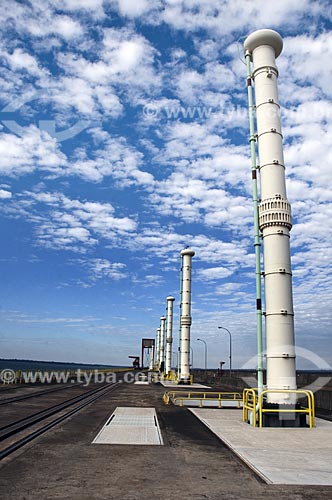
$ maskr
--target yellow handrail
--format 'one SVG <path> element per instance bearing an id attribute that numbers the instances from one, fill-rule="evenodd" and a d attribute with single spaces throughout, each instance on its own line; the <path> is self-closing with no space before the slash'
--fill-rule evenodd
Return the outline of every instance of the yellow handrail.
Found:
<path id="1" fill-rule="evenodd" d="M 184 400 L 192 400 L 199 401 L 200 407 L 204 406 L 203 405 L 203 401 L 219 401 L 219 408 L 223 407 L 222 406 L 222 401 L 236 401 L 239 409 L 242 402 L 242 395 L 237 392 L 224 392 L 208 391 L 210 392 L 202 391 L 166 391 L 163 396 L 163 400 L 165 404 L 169 404 L 171 400 L 175 403 L 179 401 L 182 408 Z"/>
<path id="2" fill-rule="evenodd" d="M 257 395 L 257 389 L 253 388 L 245 388 L 243 391 L 243 413 L 242 420 L 247 422 L 250 418 L 249 416 L 249 412 L 252 412 L 253 418 L 253 426 L 256 427 L 256 423 L 257 419 L 256 417 Z"/>
<path id="3" fill-rule="evenodd" d="M 295 413 L 304 413 L 308 414 L 309 418 L 309 427 L 312 428 L 315 426 L 315 416 L 314 395 L 312 391 L 303 389 L 291 390 L 293 389 L 264 389 L 259 396 L 258 402 L 259 408 L 258 407 L 259 415 L 259 427 L 263 427 L 263 413 L 271 412 L 286 413 L 294 412 Z M 294 394 L 297 396 L 301 394 L 307 396 L 307 407 L 296 409 L 280 409 L 279 407 L 275 409 L 267 408 L 263 408 L 263 399 L 266 395 L 272 393 L 281 393 Z"/>

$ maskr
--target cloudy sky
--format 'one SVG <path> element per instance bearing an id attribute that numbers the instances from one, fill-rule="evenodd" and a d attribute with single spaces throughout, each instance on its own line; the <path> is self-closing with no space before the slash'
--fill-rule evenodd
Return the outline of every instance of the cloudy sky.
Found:
<path id="1" fill-rule="evenodd" d="M 329 0 L 280 0 L 276 2 L 237 0 L 2 0 L 0 4 L 0 102 L 0 179 L 1 227 L 0 270 L 0 357 L 116 364 L 127 364 L 129 354 L 139 354 L 141 337 L 153 337 L 165 308 L 165 296 L 175 295 L 175 338 L 178 334 L 179 252 L 189 244 L 196 252 L 193 262 L 193 338 L 194 365 L 203 366 L 203 344 L 195 340 L 199 337 L 208 342 L 210 367 L 228 357 L 228 335 L 217 327 L 226 326 L 233 334 L 233 366 L 255 365 L 256 340 L 252 202 L 247 109 L 246 71 L 242 54 L 243 39 L 253 30 L 266 27 L 278 30 L 284 38 L 284 49 L 278 60 L 288 193 L 295 221 L 291 236 L 297 345 L 302 354 L 298 367 L 325 367 L 324 363 L 332 363 L 331 331 L 332 109 L 332 12 Z M 314 354 L 321 358 L 313 363 Z"/>

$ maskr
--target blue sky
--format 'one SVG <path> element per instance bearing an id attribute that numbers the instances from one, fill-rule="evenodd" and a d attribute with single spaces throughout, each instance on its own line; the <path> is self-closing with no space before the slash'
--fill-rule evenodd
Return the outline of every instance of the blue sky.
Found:
<path id="1" fill-rule="evenodd" d="M 139 354 L 141 337 L 153 337 L 166 308 L 165 297 L 170 294 L 176 296 L 174 332 L 177 339 L 179 295 L 179 251 L 189 244 L 196 252 L 193 262 L 193 319 L 192 334 L 195 366 L 203 366 L 204 347 L 196 338 L 207 340 L 211 368 L 228 357 L 228 336 L 216 327 L 223 325 L 233 333 L 233 366 L 254 366 L 256 347 L 253 221 L 247 111 L 246 70 L 242 60 L 242 41 L 253 30 L 266 27 L 278 30 L 284 38 L 284 49 L 278 60 L 288 194 L 295 222 L 291 235 L 296 335 L 299 352 L 298 366 L 312 368 L 332 362 L 331 334 L 332 106 L 332 12 L 329 0 L 230 1 L 202 0 L 42 0 L 26 1 L 2 0 L 0 7 L 1 36 L 0 41 L 0 152 L 1 247 L 0 252 L 0 357 L 97 363 L 126 364 L 128 355 Z"/>

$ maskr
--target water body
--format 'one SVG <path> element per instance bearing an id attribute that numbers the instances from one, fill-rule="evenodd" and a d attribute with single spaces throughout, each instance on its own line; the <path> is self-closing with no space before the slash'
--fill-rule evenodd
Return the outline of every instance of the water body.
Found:
<path id="1" fill-rule="evenodd" d="M 109 365 L 91 364 L 63 362 L 44 361 L 32 360 L 4 359 L 0 359 L 0 371 L 4 369 L 10 369 L 15 371 L 19 370 L 24 371 L 30 370 L 33 371 L 37 370 L 48 371 L 54 371 L 77 370 L 79 369 L 84 370 L 90 370 L 108 368 L 124 368 L 120 366 Z"/>

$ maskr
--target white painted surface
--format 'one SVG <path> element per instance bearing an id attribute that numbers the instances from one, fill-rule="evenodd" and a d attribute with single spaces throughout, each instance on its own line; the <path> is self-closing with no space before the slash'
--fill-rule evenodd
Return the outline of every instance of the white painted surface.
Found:
<path id="1" fill-rule="evenodd" d="M 218 409 L 191 409 L 190 411 L 195 415 L 220 438 L 246 463 L 268 483 L 279 484 L 316 485 L 332 485 L 332 423 L 316 418 L 316 428 L 254 428 L 248 424 L 242 422 L 242 411 L 238 410 L 223 411 Z"/>
<path id="2" fill-rule="evenodd" d="M 196 383 L 195 383 L 188 385 L 177 384 L 176 382 L 170 381 L 160 381 L 161 385 L 165 386 L 163 387 L 171 388 L 175 390 L 179 390 L 184 389 L 182 390 L 186 391 L 197 388 L 211 388 L 208 386 L 204 385 Z"/>
<path id="3" fill-rule="evenodd" d="M 111 444 L 134 445 L 163 445 L 163 441 L 160 430 L 156 413 L 154 408 L 119 407 L 118 406 L 94 440 L 92 444 Z"/>

